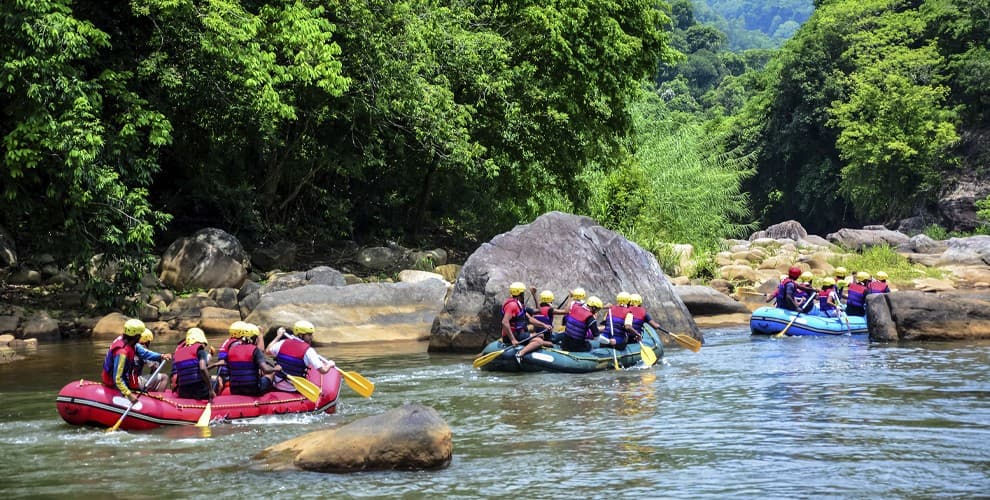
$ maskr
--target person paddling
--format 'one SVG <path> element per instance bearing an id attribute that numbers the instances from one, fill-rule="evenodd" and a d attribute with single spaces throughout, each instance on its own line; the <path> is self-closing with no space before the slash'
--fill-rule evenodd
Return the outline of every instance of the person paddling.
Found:
<path id="1" fill-rule="evenodd" d="M 144 323 L 137 319 L 129 319 L 124 324 L 123 333 L 114 340 L 109 347 L 104 360 L 102 374 L 102 381 L 105 386 L 118 389 L 123 397 L 127 398 L 132 403 L 137 403 L 138 395 L 134 392 L 139 386 L 137 376 L 134 370 L 134 365 L 136 356 L 135 347 L 145 329 Z"/>
<path id="2" fill-rule="evenodd" d="M 626 320 L 630 314 L 630 305 L 631 295 L 627 292 L 623 291 L 616 295 L 616 305 L 610 305 L 606 307 L 606 322 L 603 326 L 603 334 L 605 337 L 613 340 L 615 349 L 620 350 L 624 349 L 628 343 L 634 343 L 638 341 L 637 333 Z"/>
<path id="3" fill-rule="evenodd" d="M 535 319 L 550 326 L 551 328 L 536 333 L 542 334 L 544 339 L 553 343 L 559 342 L 559 337 L 553 333 L 552 327 L 554 322 L 555 315 L 564 315 L 568 311 L 563 309 L 558 309 L 553 306 L 553 302 L 555 298 L 551 290 L 545 290 L 539 293 L 539 306 L 533 315 Z"/>
<path id="4" fill-rule="evenodd" d="M 310 321 L 300 320 L 294 324 L 291 332 L 283 328 L 279 328 L 275 337 L 269 346 L 267 352 L 274 357 L 284 374 L 305 377 L 308 369 L 316 369 L 322 373 L 326 373 L 336 365 L 332 360 L 324 360 L 311 345 L 315 327 Z M 296 392 L 297 390 L 287 378 L 281 377 L 276 377 L 276 389 L 288 392 Z"/>
<path id="5" fill-rule="evenodd" d="M 593 296 L 588 298 L 585 304 L 572 305 L 569 313 L 565 318 L 565 335 L 561 342 L 561 347 L 565 350 L 572 352 L 586 352 L 591 350 L 592 346 L 589 340 L 598 337 L 602 344 L 614 344 L 612 340 L 600 336 L 598 325 L 595 315 L 603 306 L 603 302 L 597 297 Z"/>
<path id="6" fill-rule="evenodd" d="M 280 365 L 270 363 L 266 358 L 264 353 L 256 344 L 255 338 L 260 334 L 260 330 L 255 324 L 245 323 L 243 327 L 241 340 L 230 347 L 228 351 L 227 361 L 230 377 L 229 384 L 231 393 L 252 396 L 259 396 L 271 391 L 274 386 L 274 375 L 283 369 Z"/>
<path id="7" fill-rule="evenodd" d="M 819 309 L 819 315 L 826 317 L 838 317 L 838 311 L 841 307 L 835 288 L 835 278 L 827 277 L 822 280 L 823 289 L 818 293 Z"/>
<path id="8" fill-rule="evenodd" d="M 531 352 L 544 347 L 552 347 L 552 343 L 544 340 L 539 336 L 530 334 L 527 330 L 527 326 L 531 324 L 542 330 L 550 330 L 553 326 L 535 318 L 525 307 L 523 303 L 526 286 L 520 282 L 512 282 L 509 287 L 509 296 L 503 303 L 501 309 L 502 316 L 501 321 L 501 338 L 503 344 L 515 346 L 526 344 L 515 355 L 517 363 L 521 363 L 522 357 Z"/>
<path id="9" fill-rule="evenodd" d="M 139 341 L 135 346 L 135 362 L 134 371 L 138 378 L 140 386 L 145 388 L 147 392 L 157 392 L 164 391 L 168 385 L 168 377 L 164 374 L 160 373 L 154 374 L 159 364 L 171 359 L 171 355 L 159 353 L 150 348 L 151 343 L 154 339 L 153 332 L 146 327 L 140 337 Z M 152 375 L 143 376 L 142 372 L 145 366 L 147 366 Z"/>
<path id="10" fill-rule="evenodd" d="M 846 314 L 856 316 L 865 316 L 865 310 L 866 296 L 871 292 L 867 285 L 871 276 L 866 272 L 860 271 L 855 274 L 856 280 L 848 285 L 847 290 L 847 303 Z"/>
<path id="11" fill-rule="evenodd" d="M 876 273 L 875 279 L 869 281 L 868 287 L 871 293 L 889 293 L 890 289 L 887 283 L 888 275 L 885 271 L 880 271 Z"/>

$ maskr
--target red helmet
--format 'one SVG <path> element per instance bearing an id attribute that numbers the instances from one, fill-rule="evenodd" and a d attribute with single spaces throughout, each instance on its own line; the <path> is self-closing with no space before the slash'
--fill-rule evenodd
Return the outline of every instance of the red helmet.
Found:
<path id="1" fill-rule="evenodd" d="M 802 273 L 802 269 L 796 266 L 795 266 L 790 268 L 788 272 L 788 276 L 792 279 L 796 279 L 799 278 Z"/>

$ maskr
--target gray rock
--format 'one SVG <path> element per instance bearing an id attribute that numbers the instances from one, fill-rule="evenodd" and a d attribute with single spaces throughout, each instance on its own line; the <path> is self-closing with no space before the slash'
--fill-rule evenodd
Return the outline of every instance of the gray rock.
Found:
<path id="1" fill-rule="evenodd" d="M 208 297 L 214 301 L 219 307 L 227 309 L 237 309 L 238 301 L 237 299 L 238 295 L 238 290 L 233 288 L 226 287 L 224 288 L 217 288 L 213 289 L 208 292 Z"/>
<path id="2" fill-rule="evenodd" d="M 271 246 L 255 248 L 250 260 L 254 266 L 263 270 L 283 269 L 291 269 L 296 263 L 297 245 L 288 241 L 282 240 Z"/>
<path id="3" fill-rule="evenodd" d="M 257 291 L 261 288 L 261 285 L 254 281 L 249 280 L 244 282 L 238 291 L 237 299 L 240 301 Z"/>
<path id="4" fill-rule="evenodd" d="M 941 340 L 986 339 L 990 338 L 990 294 L 978 294 L 963 295 L 944 293 L 937 294 L 912 291 L 887 293 L 886 297 L 867 297 L 867 316 L 871 318 L 869 325 L 871 339 L 908 341 L 923 340 Z"/>
<path id="5" fill-rule="evenodd" d="M 990 236 L 986 235 L 979 235 L 963 238 L 950 238 L 947 242 L 948 247 L 937 261 L 937 265 L 941 266 L 958 265 L 990 265 Z"/>
<path id="6" fill-rule="evenodd" d="M 343 286 L 347 284 L 346 280 L 341 272 L 328 266 L 318 266 L 307 271 L 304 277 L 306 285 L 316 285 L 339 286 Z"/>
<path id="7" fill-rule="evenodd" d="M 838 232 L 827 234 L 828 241 L 856 251 L 861 251 L 870 247 L 886 244 L 892 247 L 896 247 L 907 242 L 909 237 L 902 233 L 885 229 L 856 229 L 842 228 Z"/>
<path id="8" fill-rule="evenodd" d="M 501 319 L 500 308 L 511 282 L 519 281 L 542 290 L 549 289 L 560 301 L 574 288 L 583 286 L 589 297 L 597 295 L 606 302 L 620 291 L 640 293 L 653 318 L 670 331 L 686 331 L 700 339 L 701 334 L 683 303 L 662 271 L 654 256 L 618 234 L 599 225 L 590 218 L 550 211 L 529 224 L 517 226 L 512 230 L 496 236 L 489 242 L 482 244 L 466 261 L 458 277 L 451 295 L 434 325 L 430 339 L 430 351 L 478 352 L 489 342 L 499 336 Z M 554 234 L 554 244 L 547 244 L 548 234 Z"/>
<path id="9" fill-rule="evenodd" d="M 180 297 L 171 302 L 166 310 L 160 310 L 160 320 L 169 322 L 179 319 L 183 319 L 200 318 L 203 308 L 212 307 L 219 307 L 215 301 L 204 294 L 187 297 Z"/>
<path id="10" fill-rule="evenodd" d="M 290 470 L 295 468 L 319 472 L 347 472 L 373 470 L 417 470 L 442 468 L 450 464 L 452 456 L 452 431 L 437 411 L 432 408 L 416 404 L 410 404 L 375 416 L 367 417 L 333 429 L 313 432 L 268 448 L 253 458 L 260 462 L 260 467 L 269 470 Z"/>
<path id="11" fill-rule="evenodd" d="M 230 235 L 221 239 L 218 234 L 219 230 L 210 230 L 205 234 L 202 230 L 192 238 L 181 238 L 172 243 L 162 257 L 159 279 L 163 284 L 180 290 L 230 287 L 239 288 L 247 277 L 247 268 L 240 258 L 245 257 L 239 243 Z"/>
<path id="12" fill-rule="evenodd" d="M 430 329 L 443 304 L 447 286 L 441 280 L 429 280 L 417 283 L 370 283 L 341 286 L 309 285 L 261 295 L 259 303 L 244 320 L 261 325 L 290 325 L 303 318 L 316 326 L 314 340 L 319 343 L 349 343 L 400 340 L 426 340 L 430 334 Z"/>
<path id="13" fill-rule="evenodd" d="M 694 316 L 707 316 L 729 314 L 746 313 L 750 312 L 746 306 L 726 295 L 707 286 L 698 286 L 686 285 L 674 287 L 674 290 L 684 303 L 690 313 Z"/>
<path id="14" fill-rule="evenodd" d="M 918 233 L 924 230 L 929 225 L 935 222 L 935 218 L 922 215 L 918 215 L 904 219 L 900 221 L 896 230 L 905 234 Z"/>
<path id="15" fill-rule="evenodd" d="M 20 285 L 31 285 L 29 286 L 40 285 L 42 282 L 42 276 L 40 272 L 30 269 L 20 269 L 13 274 L 9 279 L 11 284 Z"/>
<path id="16" fill-rule="evenodd" d="M 363 249 L 356 254 L 355 261 L 362 266 L 368 269 L 376 271 L 383 271 L 401 267 L 404 267 L 406 251 L 402 248 L 397 246 L 391 246 L 387 247 L 372 247 Z"/>
<path id="17" fill-rule="evenodd" d="M 949 247 L 945 241 L 937 241 L 924 234 L 919 234 L 912 237 L 906 242 L 898 246 L 898 251 L 927 254 L 939 254 L 944 252 Z"/>
<path id="18" fill-rule="evenodd" d="M 34 338 L 40 341 L 49 341 L 61 339 L 61 335 L 58 321 L 49 317 L 46 312 L 41 312 L 32 317 L 25 320 L 22 326 L 22 334 L 24 338 Z"/>
<path id="19" fill-rule="evenodd" d="M 975 202 L 986 198 L 990 193 L 990 181 L 984 176 L 973 175 L 968 177 L 960 179 L 942 195 L 937 203 L 938 209 L 943 218 L 948 229 L 959 231 L 970 231 L 976 228 L 979 222 L 976 216 Z"/>
<path id="20" fill-rule="evenodd" d="M 763 238 L 780 239 L 789 239 L 799 241 L 808 237 L 808 233 L 799 222 L 793 220 L 789 220 L 768 227 L 767 229 L 755 232 L 750 236 L 749 241 L 752 241 Z"/>
<path id="21" fill-rule="evenodd" d="M 21 319 L 19 316 L 9 315 L 0 316 L 0 334 L 12 334 L 16 331 Z"/>

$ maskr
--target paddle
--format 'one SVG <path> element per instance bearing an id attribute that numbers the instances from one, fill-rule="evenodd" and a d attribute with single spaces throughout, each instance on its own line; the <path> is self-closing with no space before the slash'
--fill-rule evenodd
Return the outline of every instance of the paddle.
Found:
<path id="1" fill-rule="evenodd" d="M 473 368 L 480 368 L 499 357 L 507 350 L 516 348 L 520 348 L 525 344 L 536 338 L 536 335 L 532 335 L 515 346 L 511 346 L 480 356 L 473 361 Z"/>
<path id="2" fill-rule="evenodd" d="M 783 337 L 794 322 L 800 315 L 801 314 L 799 311 L 795 311 L 795 315 L 785 327 L 784 329 L 779 332 L 779 333 L 774 335 L 776 338 Z"/>
<path id="3" fill-rule="evenodd" d="M 210 400 L 205 407 L 201 415 L 197 421 L 194 427 L 208 427 L 211 417 L 211 406 L 212 402 Z"/>
<path id="4" fill-rule="evenodd" d="M 698 352 L 702 346 L 701 342 L 694 338 L 683 334 L 678 334 L 672 333 L 658 326 L 654 327 L 675 340 L 680 345 L 694 352 Z"/>
<path id="5" fill-rule="evenodd" d="M 298 392 L 309 400 L 314 403 L 318 403 L 322 391 L 316 384 L 303 377 L 287 374 L 284 375 L 296 389 Z"/>
<path id="6" fill-rule="evenodd" d="M 356 372 L 349 372 L 341 369 L 335 363 L 334 367 L 342 376 L 349 387 L 360 395 L 367 398 L 371 396 L 375 389 L 375 384 Z M 302 340 L 294 335 L 286 332 L 285 335 L 291 339 Z M 321 361 L 325 364 L 329 362 L 326 358 L 317 353 Z M 306 378 L 302 380 L 309 382 Z M 319 388 L 313 384 L 313 387 Z M 295 388 L 297 386 L 293 384 Z"/>
<path id="7" fill-rule="evenodd" d="M 648 346 L 644 344 L 640 341 L 641 354 L 641 358 L 643 362 L 645 367 L 650 367 L 654 365 L 657 361 L 657 357 L 654 351 Z"/>
<path id="8" fill-rule="evenodd" d="M 609 308 L 606 319 L 607 319 L 612 337 L 614 340 L 614 327 L 611 318 L 611 308 Z M 617 361 L 617 356 L 615 347 L 613 344 L 612 348 L 614 367 L 618 372 L 621 368 Z"/>
<path id="9" fill-rule="evenodd" d="M 142 392 L 146 389 L 149 383 L 156 378 L 157 375 L 165 364 L 164 360 L 160 362 L 158 367 L 152 375 L 148 378 L 136 397 L 135 401 L 132 401 L 125 411 L 114 425 L 106 430 L 107 433 L 115 432 L 120 426 L 126 417 L 137 402 L 140 397 Z"/>

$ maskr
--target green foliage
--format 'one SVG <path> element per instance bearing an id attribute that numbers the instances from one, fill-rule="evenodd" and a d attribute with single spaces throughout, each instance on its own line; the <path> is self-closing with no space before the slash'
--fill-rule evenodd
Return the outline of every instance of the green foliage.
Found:
<path id="1" fill-rule="evenodd" d="M 733 50 L 741 50 L 753 48 L 769 48 L 778 46 L 791 37 L 797 28 L 809 18 L 813 10 L 812 0 L 693 0 L 696 17 L 702 22 L 711 24 L 728 35 L 729 48 Z"/>
<path id="2" fill-rule="evenodd" d="M 976 201 L 975 205 L 977 210 L 976 215 L 981 224 L 985 228 L 990 228 L 990 196 L 987 196 L 986 198 Z"/>
<path id="3" fill-rule="evenodd" d="M 949 238 L 949 232 L 943 226 L 936 224 L 930 224 L 923 229 L 922 233 L 926 235 L 934 240 L 945 240 Z"/>
<path id="4" fill-rule="evenodd" d="M 110 36 L 91 22 L 75 18 L 67 0 L 42 0 L 34 2 L 7 2 L 0 10 L 0 61 L 0 95 L 5 117 L 0 128 L 5 150 L 0 167 L 6 209 L 0 221 L 17 234 L 33 233 L 32 243 L 69 256 L 104 254 L 105 262 L 117 262 L 121 273 L 141 274 L 156 231 L 165 225 L 170 217 L 152 207 L 148 188 L 159 169 L 157 153 L 172 140 L 172 124 L 134 88 L 131 68 L 108 65 L 105 57 L 111 46 Z M 121 280 L 101 286 L 91 283 L 102 296 L 127 294 L 138 282 Z"/>
<path id="5" fill-rule="evenodd" d="M 596 175 L 600 180 L 592 185 L 590 204 L 591 215 L 607 227 L 614 229 L 654 253 L 663 254 L 668 243 L 691 243 L 700 249 L 713 248 L 723 238 L 740 236 L 755 226 L 749 222 L 748 199 L 740 188 L 741 181 L 751 173 L 748 166 L 749 158 L 734 152 L 720 152 L 717 139 L 695 123 L 682 124 L 668 117 L 662 99 L 653 92 L 644 92 L 643 97 L 633 105 L 634 119 L 633 160 L 613 170 Z"/>

